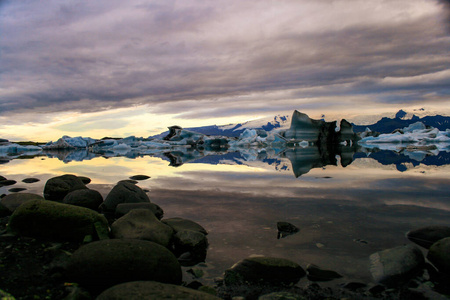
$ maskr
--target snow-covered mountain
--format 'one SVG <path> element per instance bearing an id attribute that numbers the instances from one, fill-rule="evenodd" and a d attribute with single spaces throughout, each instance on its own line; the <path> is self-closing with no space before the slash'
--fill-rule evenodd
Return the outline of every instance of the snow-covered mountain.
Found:
<path id="1" fill-rule="evenodd" d="M 214 125 L 198 127 L 184 128 L 187 130 L 207 135 L 214 135 L 232 137 L 238 137 L 247 129 L 262 129 L 266 131 L 278 130 L 285 129 L 289 129 L 291 122 L 291 115 L 278 115 L 276 116 L 267 118 L 263 118 L 242 123 L 223 125 Z M 151 138 L 159 139 L 164 137 L 168 134 L 168 130 L 158 135 L 152 136 Z"/>
<path id="2" fill-rule="evenodd" d="M 450 117 L 437 114 L 435 115 L 429 115 L 424 113 L 424 110 L 417 110 L 418 114 L 412 114 L 407 112 L 403 110 L 399 110 L 393 117 L 384 117 L 375 123 L 369 124 L 359 124 L 354 122 L 352 123 L 354 132 L 363 132 L 368 128 L 372 131 L 383 133 L 390 133 L 397 129 L 400 129 L 409 126 L 414 123 L 421 122 L 427 126 L 433 127 L 439 129 L 440 131 L 444 131 L 450 128 Z"/>
<path id="3" fill-rule="evenodd" d="M 369 125 L 374 124 L 384 118 L 388 118 L 393 119 L 397 117 L 403 120 L 409 120 L 415 117 L 423 118 L 429 116 L 443 115 L 447 116 L 450 115 L 450 111 L 438 111 L 428 108 L 421 107 L 423 108 L 409 109 L 402 109 L 396 112 L 387 112 L 379 114 L 373 115 L 361 115 L 349 117 L 342 116 L 348 121 L 353 124 L 360 125 Z"/>

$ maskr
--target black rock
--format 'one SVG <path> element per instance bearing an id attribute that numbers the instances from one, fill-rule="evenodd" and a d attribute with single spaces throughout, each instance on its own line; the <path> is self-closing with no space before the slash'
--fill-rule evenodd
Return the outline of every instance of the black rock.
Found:
<path id="1" fill-rule="evenodd" d="M 83 176 L 78 176 L 78 177 L 85 185 L 90 183 L 91 181 L 91 179 L 87 177 Z"/>
<path id="2" fill-rule="evenodd" d="M 7 191 L 15 193 L 17 192 L 20 192 L 26 190 L 26 188 L 12 188 Z"/>
<path id="3" fill-rule="evenodd" d="M 150 200 L 145 192 L 139 187 L 134 184 L 127 181 L 120 181 L 110 192 L 107 196 L 104 202 L 100 206 L 101 211 L 114 212 L 118 204 L 125 203 L 149 203 Z"/>
<path id="4" fill-rule="evenodd" d="M 40 179 L 36 178 L 26 178 L 22 180 L 22 182 L 27 183 L 34 183 L 40 181 Z"/>
<path id="5" fill-rule="evenodd" d="M 434 226 L 429 226 L 417 229 L 411 231 L 406 234 L 407 238 L 413 242 L 427 249 L 429 249 L 431 245 L 443 238 L 450 237 L 450 226 L 442 226 L 436 225 Z"/>
<path id="6" fill-rule="evenodd" d="M 76 190 L 69 193 L 65 196 L 62 202 L 68 204 L 89 208 L 95 210 L 97 210 L 99 206 L 103 203 L 103 198 L 101 194 L 97 191 L 89 189 L 79 189 L 81 190 Z"/>
<path id="7" fill-rule="evenodd" d="M 278 235 L 277 238 L 279 239 L 296 233 L 299 232 L 299 228 L 292 224 L 287 222 L 277 222 Z"/>
<path id="8" fill-rule="evenodd" d="M 10 180 L 4 179 L 6 180 L 0 180 L 0 187 L 5 186 L 13 185 L 17 183 L 15 180 Z"/>
<path id="9" fill-rule="evenodd" d="M 156 204 L 148 202 L 142 202 L 140 203 L 122 203 L 117 205 L 115 212 L 115 216 L 118 218 L 126 214 L 133 209 L 148 209 L 153 212 L 155 216 L 159 219 L 162 219 L 164 212 L 161 207 Z"/>
<path id="10" fill-rule="evenodd" d="M 431 246 L 428 253 L 427 257 L 430 262 L 441 272 L 450 277 L 450 237 L 447 237 L 438 241 Z"/>
<path id="11" fill-rule="evenodd" d="M 55 201 L 62 201 L 67 194 L 75 190 L 83 189 L 87 189 L 87 188 L 80 178 L 74 175 L 67 174 L 61 176 L 50 178 L 46 183 L 44 189 L 44 195 L 45 199 Z"/>
<path id="12" fill-rule="evenodd" d="M 371 263 L 370 270 L 375 282 L 383 284 L 389 287 L 394 287 L 400 284 L 408 281 L 416 275 L 423 269 L 425 262 L 422 252 L 417 246 L 411 245 L 405 245 L 377 252 L 371 255 L 370 258 Z"/>
<path id="13" fill-rule="evenodd" d="M 311 264 L 307 266 L 306 270 L 307 274 L 307 278 L 311 281 L 329 281 L 335 279 L 340 278 L 343 276 L 332 270 L 326 270 L 320 269 L 318 266 Z"/>
<path id="14" fill-rule="evenodd" d="M 259 257 L 249 257 L 237 263 L 231 268 L 225 271 L 224 277 L 224 281 L 227 286 L 238 285 L 246 283 L 259 283 L 264 282 L 270 284 L 280 284 L 284 285 L 295 284 L 307 273 L 296 263 L 286 259 L 280 258 L 257 256 Z"/>
<path id="15" fill-rule="evenodd" d="M 131 176 L 130 179 L 135 180 L 139 180 L 137 181 L 149 179 L 150 177 L 151 176 L 143 175 L 133 175 L 135 176 Z"/>

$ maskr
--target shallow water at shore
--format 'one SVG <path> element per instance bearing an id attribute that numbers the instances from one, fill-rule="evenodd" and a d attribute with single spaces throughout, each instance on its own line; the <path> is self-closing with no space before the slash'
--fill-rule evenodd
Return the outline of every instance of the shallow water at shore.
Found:
<path id="1" fill-rule="evenodd" d="M 358 158 L 347 167 L 331 166 L 313 169 L 296 179 L 287 161 L 275 165 L 254 161 L 243 164 L 220 164 L 190 163 L 175 168 L 168 165 L 168 161 L 155 157 L 146 156 L 133 159 L 123 157 L 97 158 L 88 161 L 64 163 L 55 158 L 37 157 L 29 159 L 15 159 L 1 166 L 0 175 L 17 181 L 16 185 L 0 187 L 0 194 L 7 193 L 11 187 L 23 187 L 28 192 L 42 194 L 46 179 L 63 174 L 72 174 L 89 177 L 93 181 L 87 187 L 97 190 L 105 197 L 117 181 L 139 174 L 150 175 L 150 179 L 137 183 L 141 188 L 147 189 L 150 200 L 164 209 L 165 217 L 182 217 L 196 221 L 208 230 L 209 249 L 205 264 L 197 266 L 205 271 L 205 276 L 199 280 L 209 283 L 237 261 L 254 254 L 287 258 L 297 262 L 303 267 L 310 263 L 336 271 L 345 277 L 329 284 L 352 280 L 368 283 L 372 281 L 368 266 L 370 253 L 409 243 L 404 234 L 411 229 L 429 225 L 447 225 L 450 216 L 449 177 L 450 166 L 406 165 L 406 171 L 400 173 L 395 165 L 383 165 L 370 158 Z M 300 228 L 300 232 L 277 240 L 277 221 L 287 221 Z M 39 182 L 26 184 L 21 181 L 28 177 L 40 178 Z M 302 279 L 299 284 L 303 284 L 308 280 Z"/>

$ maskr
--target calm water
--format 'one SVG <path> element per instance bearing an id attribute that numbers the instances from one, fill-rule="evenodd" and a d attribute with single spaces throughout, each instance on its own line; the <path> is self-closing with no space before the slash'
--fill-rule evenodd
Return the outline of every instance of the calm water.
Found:
<path id="1" fill-rule="evenodd" d="M 259 160 L 255 157 L 244 157 L 238 153 L 202 158 L 176 167 L 170 166 L 170 160 L 163 157 L 144 156 L 135 158 L 119 157 L 106 158 L 98 157 L 88 160 L 65 163 L 57 158 L 42 156 L 26 159 L 15 159 L 0 165 L 0 175 L 17 181 L 17 185 L 0 188 L 0 194 L 7 193 L 11 187 L 24 187 L 29 192 L 42 194 L 46 179 L 63 174 L 76 174 L 90 177 L 92 181 L 89 188 L 99 190 L 105 198 L 117 181 L 139 174 L 148 175 L 152 178 L 138 183 L 140 187 L 147 190 L 151 201 L 163 207 L 166 218 L 181 217 L 197 221 L 209 231 L 208 239 L 210 244 L 206 262 L 197 267 L 204 269 L 206 275 L 201 281 L 210 284 L 214 277 L 221 276 L 223 271 L 239 260 L 255 254 L 288 258 L 297 262 L 304 267 L 311 262 L 323 268 L 334 270 L 345 276 L 341 281 L 353 280 L 371 282 L 371 278 L 368 268 L 368 255 L 380 250 L 408 243 L 405 234 L 408 230 L 423 226 L 450 223 L 450 167 L 447 152 L 418 161 L 392 152 L 385 151 L 369 155 L 359 153 L 351 163 L 344 168 L 341 164 L 324 166 L 304 159 L 293 163 L 287 158 Z M 299 233 L 277 240 L 277 221 L 286 221 L 300 227 Z M 27 177 L 38 177 L 41 182 L 26 184 L 20 181 Z M 300 285 L 306 284 L 307 280 L 302 278 Z"/>

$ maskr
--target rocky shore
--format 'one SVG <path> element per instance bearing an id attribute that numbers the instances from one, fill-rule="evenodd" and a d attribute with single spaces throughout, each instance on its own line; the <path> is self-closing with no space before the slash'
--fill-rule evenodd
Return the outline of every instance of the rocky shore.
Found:
<path id="1" fill-rule="evenodd" d="M 322 283 L 343 277 L 338 273 L 323 266 L 307 265 L 284 258 L 264 256 L 251 256 L 224 270 L 223 278 L 216 278 L 214 286 L 202 285 L 197 279 L 203 276 L 202 269 L 197 266 L 206 260 L 208 245 L 208 231 L 193 220 L 178 218 L 164 218 L 164 210 L 149 199 L 148 194 L 137 185 L 138 180 L 147 180 L 148 176 L 141 175 L 118 182 L 104 199 L 99 192 L 88 188 L 89 178 L 72 175 L 64 175 L 48 179 L 41 195 L 21 192 L 0 196 L 0 299 L 190 299 L 349 299 L 447 299 L 450 294 L 450 226 L 430 226 L 411 230 L 406 234 L 411 243 L 373 253 L 369 258 L 373 283 L 349 282 L 334 288 L 325 287 Z M 278 222 L 279 237 L 298 233 L 298 228 L 286 222 Z M 15 185 L 14 181 L 0 176 L 0 186 Z M 299 280 L 309 281 L 305 288 L 298 285 Z M 35 178 L 26 178 L 25 182 L 35 182 Z"/>

